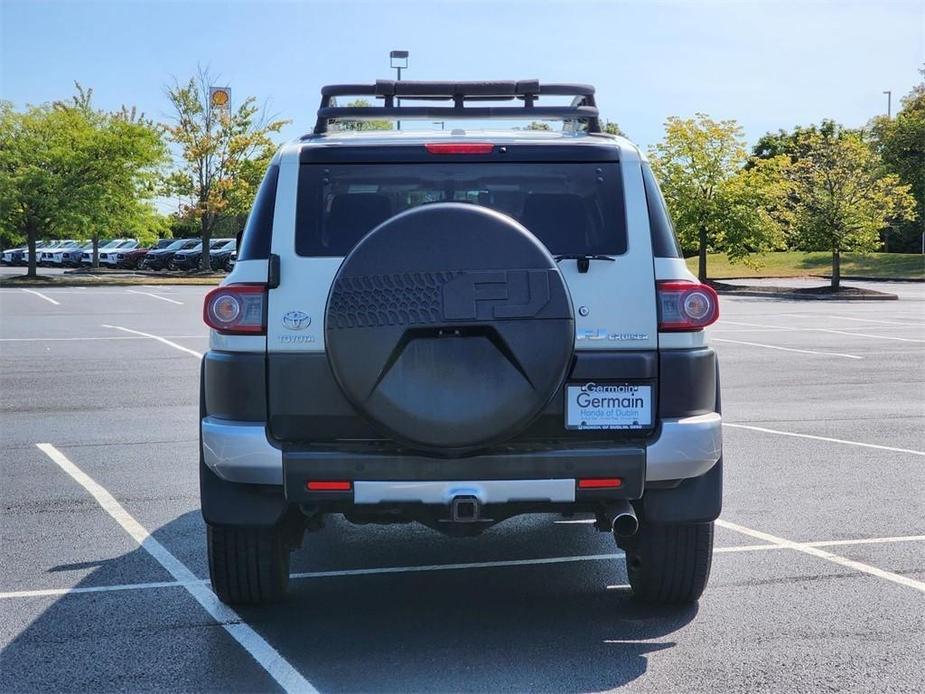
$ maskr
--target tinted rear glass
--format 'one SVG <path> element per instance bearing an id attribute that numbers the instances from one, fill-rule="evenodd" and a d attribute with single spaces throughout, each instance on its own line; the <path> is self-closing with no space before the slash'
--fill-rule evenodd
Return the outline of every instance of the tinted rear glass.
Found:
<path id="1" fill-rule="evenodd" d="M 344 256 L 367 233 L 386 219 L 413 207 L 440 202 L 465 202 L 485 206 L 513 217 L 538 237 L 553 254 L 623 254 L 626 249 L 625 217 L 619 163 L 470 163 L 301 165 L 297 214 L 296 252 L 303 256 Z"/>
<path id="2" fill-rule="evenodd" d="M 645 162 L 642 167 L 654 256 L 664 258 L 680 258 L 682 255 L 665 202 L 650 166 Z"/>
<path id="3" fill-rule="evenodd" d="M 269 258 L 277 187 L 279 174 L 279 165 L 273 164 L 268 169 L 258 191 L 243 232 L 239 260 L 264 259 Z"/>

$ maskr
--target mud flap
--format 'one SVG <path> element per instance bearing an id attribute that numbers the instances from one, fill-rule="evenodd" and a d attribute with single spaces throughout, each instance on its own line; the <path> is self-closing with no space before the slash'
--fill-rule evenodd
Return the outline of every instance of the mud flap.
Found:
<path id="1" fill-rule="evenodd" d="M 669 489 L 651 489 L 646 491 L 641 502 L 642 514 L 645 522 L 660 525 L 710 522 L 719 517 L 722 507 L 722 457 L 714 466 L 702 476 L 685 480 L 679 486 Z"/>

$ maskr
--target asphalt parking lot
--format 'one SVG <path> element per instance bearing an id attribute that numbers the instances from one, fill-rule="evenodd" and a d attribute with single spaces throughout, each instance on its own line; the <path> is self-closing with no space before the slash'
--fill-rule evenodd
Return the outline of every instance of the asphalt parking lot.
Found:
<path id="1" fill-rule="evenodd" d="M 925 285 L 889 284 L 900 302 L 820 302 L 725 298 L 713 337 L 722 365 L 726 491 L 710 585 L 698 606 L 679 610 L 643 608 L 629 599 L 624 571 L 612 539 L 577 519 L 533 517 L 503 522 L 478 539 L 449 539 L 417 526 L 355 527 L 337 521 L 309 536 L 294 558 L 290 601 L 271 608 L 227 610 L 207 591 L 204 528 L 198 509 L 197 436 L 199 355 L 208 348 L 200 313 L 205 287 L 111 287 L 38 290 L 0 289 L 0 405 L 2 420 L 0 467 L 0 691 L 362 691 L 601 691 L 625 686 L 630 691 L 924 691 L 925 625 Z"/>

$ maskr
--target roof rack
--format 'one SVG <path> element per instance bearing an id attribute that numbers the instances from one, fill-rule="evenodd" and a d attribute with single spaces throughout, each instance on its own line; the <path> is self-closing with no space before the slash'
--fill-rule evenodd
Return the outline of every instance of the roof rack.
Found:
<path id="1" fill-rule="evenodd" d="M 323 86 L 314 134 L 326 133 L 331 120 L 410 119 L 443 120 L 448 119 L 550 119 L 567 121 L 586 121 L 588 132 L 601 133 L 599 114 L 594 97 L 594 87 L 589 85 L 564 83 L 541 85 L 538 80 L 513 81 L 470 81 L 450 82 L 377 80 L 374 84 L 340 84 Z M 360 107 L 336 106 L 336 97 L 369 96 L 384 100 L 382 106 Z M 536 100 L 542 96 L 573 96 L 573 100 L 569 106 L 536 106 Z M 407 106 L 400 104 L 401 100 L 453 101 L 453 106 Z M 520 100 L 524 104 L 513 106 L 469 106 L 465 102 L 509 101 Z"/>

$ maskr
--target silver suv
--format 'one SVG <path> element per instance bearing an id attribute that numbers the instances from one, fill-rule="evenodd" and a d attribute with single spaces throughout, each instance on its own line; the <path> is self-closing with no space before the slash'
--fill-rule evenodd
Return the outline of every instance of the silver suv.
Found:
<path id="1" fill-rule="evenodd" d="M 450 536 L 473 536 L 511 516 L 526 513 L 591 514 L 599 531 L 612 532 L 624 555 L 634 596 L 658 604 L 696 601 L 707 584 L 712 558 L 713 524 L 721 508 L 722 450 L 718 368 L 703 329 L 718 318 L 717 294 L 687 272 L 659 190 L 645 157 L 627 140 L 601 132 L 592 86 L 522 82 L 381 82 L 324 87 L 315 132 L 281 148 L 263 180 L 242 238 L 234 271 L 205 299 L 204 318 L 211 329 L 210 348 L 201 365 L 201 493 L 212 585 L 222 601 L 252 604 L 281 598 L 287 587 L 290 551 L 300 546 L 305 531 L 320 530 L 326 514 L 340 514 L 356 524 L 417 521 Z M 364 119 L 513 119 L 562 121 L 562 131 L 365 131 L 343 127 Z M 336 106 L 343 97 L 373 97 L 382 105 L 364 108 Z"/>

